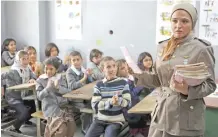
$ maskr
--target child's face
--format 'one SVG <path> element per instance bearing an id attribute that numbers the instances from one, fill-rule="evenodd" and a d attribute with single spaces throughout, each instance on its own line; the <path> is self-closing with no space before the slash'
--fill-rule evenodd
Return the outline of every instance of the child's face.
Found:
<path id="1" fill-rule="evenodd" d="M 102 57 L 102 55 L 97 56 L 99 57 L 95 57 L 91 60 L 97 65 L 99 65 L 101 61 Z"/>
<path id="2" fill-rule="evenodd" d="M 71 63 L 75 68 L 80 69 L 82 65 L 82 58 L 79 56 L 71 56 Z"/>
<path id="3" fill-rule="evenodd" d="M 36 61 L 36 51 L 32 49 L 28 50 L 29 59 L 31 63 L 35 63 Z"/>
<path id="4" fill-rule="evenodd" d="M 55 75 L 57 70 L 56 69 L 53 65 L 46 65 L 45 67 L 45 71 L 47 75 L 49 78 Z"/>
<path id="5" fill-rule="evenodd" d="M 58 56 L 58 51 L 56 47 L 52 47 L 50 53 L 50 57 L 54 57 Z"/>
<path id="6" fill-rule="evenodd" d="M 27 67 L 29 63 L 29 59 L 28 55 L 24 55 L 24 56 L 20 58 L 20 62 L 23 67 L 26 68 Z"/>
<path id="7" fill-rule="evenodd" d="M 150 69 L 151 68 L 153 63 L 151 58 L 147 56 L 143 59 L 143 64 L 146 69 Z"/>
<path id="8" fill-rule="evenodd" d="M 128 67 L 127 63 L 122 63 L 118 70 L 118 73 L 120 77 L 128 77 L 129 73 L 128 72 Z"/>
<path id="9" fill-rule="evenodd" d="M 109 80 L 115 78 L 116 78 L 117 68 L 115 61 L 111 60 L 112 61 L 108 61 L 104 62 L 103 72 L 107 79 Z"/>
<path id="10" fill-rule="evenodd" d="M 9 42 L 9 45 L 7 47 L 9 52 L 14 53 L 16 50 L 16 45 L 14 41 Z"/>

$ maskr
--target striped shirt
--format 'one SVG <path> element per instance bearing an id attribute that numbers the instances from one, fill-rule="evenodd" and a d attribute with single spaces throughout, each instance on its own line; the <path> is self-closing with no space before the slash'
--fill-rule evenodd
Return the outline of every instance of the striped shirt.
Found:
<path id="1" fill-rule="evenodd" d="M 131 96 L 129 90 L 129 86 L 126 80 L 122 78 L 115 78 L 115 79 L 108 81 L 105 79 L 101 80 L 103 81 L 98 82 L 94 88 L 94 91 L 92 99 L 92 107 L 97 113 L 97 118 L 100 120 L 110 122 L 124 122 L 125 120 L 122 109 L 125 107 L 129 107 L 131 103 Z M 118 104 L 116 105 L 112 105 L 112 98 L 114 95 L 118 95 Z"/>

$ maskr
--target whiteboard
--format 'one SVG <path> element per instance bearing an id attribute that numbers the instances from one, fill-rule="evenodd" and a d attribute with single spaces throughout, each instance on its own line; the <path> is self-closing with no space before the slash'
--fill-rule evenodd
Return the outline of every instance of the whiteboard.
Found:
<path id="1" fill-rule="evenodd" d="M 200 10 L 199 27 L 199 38 L 201 38 L 210 41 L 213 46 L 218 45 L 218 0 L 201 0 L 200 3 Z"/>

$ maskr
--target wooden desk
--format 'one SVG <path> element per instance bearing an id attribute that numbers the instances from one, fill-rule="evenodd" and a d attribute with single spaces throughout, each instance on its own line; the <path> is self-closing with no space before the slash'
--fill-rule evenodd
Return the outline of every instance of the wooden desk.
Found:
<path id="1" fill-rule="evenodd" d="M 23 84 L 17 85 L 10 87 L 9 87 L 6 89 L 18 91 L 28 89 L 34 89 L 32 88 L 36 89 L 35 88 L 36 83 L 27 83 Z"/>
<path id="2" fill-rule="evenodd" d="M 156 96 L 146 96 L 146 97 L 133 107 L 128 111 L 128 113 L 143 114 L 150 114 L 153 110 L 155 106 L 156 102 Z"/>
<path id="3" fill-rule="evenodd" d="M 91 99 L 93 95 L 93 87 L 96 85 L 97 81 L 93 82 L 82 87 L 78 89 L 74 90 L 71 92 L 64 95 L 62 96 L 66 98 L 76 99 L 87 100 L 91 100 Z"/>
<path id="4" fill-rule="evenodd" d="M 26 84 L 15 85 L 17 86 L 8 87 L 7 89 L 16 91 L 20 91 L 29 89 L 33 91 L 34 98 L 36 109 L 36 111 L 39 111 L 40 108 L 39 107 L 38 99 L 37 98 L 37 94 L 35 88 L 36 83 L 24 83 Z M 37 118 L 37 137 L 41 137 L 41 136 L 40 129 L 41 131 L 40 126 L 40 118 Z"/>
<path id="5" fill-rule="evenodd" d="M 1 67 L 1 74 L 9 71 L 11 67 L 12 66 L 8 66 L 4 67 Z"/>

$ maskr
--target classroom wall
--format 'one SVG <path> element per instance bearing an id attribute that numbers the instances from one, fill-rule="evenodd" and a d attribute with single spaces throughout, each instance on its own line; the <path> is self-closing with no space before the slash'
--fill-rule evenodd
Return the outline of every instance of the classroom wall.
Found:
<path id="1" fill-rule="evenodd" d="M 135 60 L 142 51 L 149 51 L 155 59 L 156 51 L 155 37 L 156 35 L 156 17 L 157 1 L 125 1 L 121 0 L 117 1 L 105 1 L 93 0 L 89 1 L 87 0 L 82 2 L 82 41 L 70 40 L 58 40 L 55 36 L 55 26 L 54 1 L 4 1 L 2 5 L 3 6 L 2 11 L 3 16 L 2 25 L 3 30 L 2 33 L 2 38 L 11 37 L 15 38 L 18 42 L 19 47 L 26 44 L 35 46 L 39 52 L 38 54 L 41 61 L 45 59 L 44 52 L 46 43 L 51 42 L 55 42 L 60 49 L 60 57 L 62 58 L 73 49 L 79 50 L 82 54 L 85 60 L 84 64 L 85 66 L 90 49 L 97 48 L 103 51 L 106 55 L 110 55 L 116 58 L 121 58 L 123 57 L 119 48 L 121 46 L 127 46 Z M 101 40 L 103 45 L 96 45 L 96 40 Z M 218 58 L 218 50 L 216 46 L 215 51 L 215 57 Z M 216 64 L 216 76 L 218 79 L 218 64 Z M 114 31 L 114 35 L 109 35 L 109 29 Z M 199 10 L 199 0 L 196 6 Z M 196 30 L 196 34 L 198 37 L 198 29 Z M 132 43 L 134 47 L 130 46 Z M 197 24 L 196 28 L 198 28 L 198 23 Z"/>

